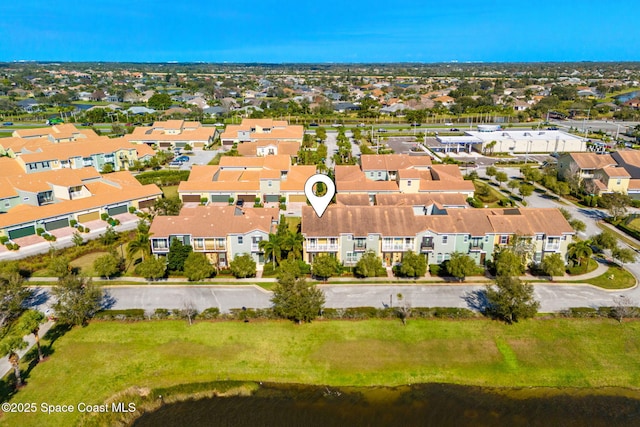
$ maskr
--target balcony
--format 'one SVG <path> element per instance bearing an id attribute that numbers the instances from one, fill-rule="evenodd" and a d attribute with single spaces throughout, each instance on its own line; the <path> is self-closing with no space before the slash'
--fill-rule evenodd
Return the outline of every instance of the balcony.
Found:
<path id="1" fill-rule="evenodd" d="M 338 244 L 308 244 L 307 247 L 307 251 L 322 252 L 329 251 L 334 252 L 338 251 L 338 247 L 339 248 Z"/>
<path id="2" fill-rule="evenodd" d="M 483 242 L 471 242 L 469 246 L 469 251 L 482 251 L 483 249 Z"/>
<path id="3" fill-rule="evenodd" d="M 392 252 L 390 251 L 399 252 L 405 252 L 410 250 L 414 250 L 414 248 L 413 244 L 385 244 L 383 243 L 382 247 L 382 251 L 385 252 Z"/>
<path id="4" fill-rule="evenodd" d="M 354 242 L 353 249 L 353 250 L 357 252 L 360 251 L 366 251 L 367 246 L 365 241 L 361 242 Z"/>
<path id="5" fill-rule="evenodd" d="M 432 251 L 434 250 L 434 242 L 432 241 L 423 241 L 420 246 L 420 248 L 421 252 Z"/>
<path id="6" fill-rule="evenodd" d="M 544 250 L 546 252 L 556 252 L 560 250 L 560 243 L 547 243 L 546 245 L 545 243 Z"/>

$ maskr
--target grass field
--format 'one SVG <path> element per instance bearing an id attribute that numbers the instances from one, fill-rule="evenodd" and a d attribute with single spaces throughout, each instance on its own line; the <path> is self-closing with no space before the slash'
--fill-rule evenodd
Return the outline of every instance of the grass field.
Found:
<path id="1" fill-rule="evenodd" d="M 616 266 L 610 266 L 604 274 L 591 279 L 584 280 L 584 282 L 606 289 L 626 289 L 635 285 L 636 281 L 635 277 L 628 271 Z"/>
<path id="2" fill-rule="evenodd" d="M 164 186 L 161 188 L 163 192 L 165 198 L 171 198 L 178 197 L 178 185 L 175 185 L 171 186 Z"/>
<path id="3" fill-rule="evenodd" d="M 24 374 L 28 383 L 10 401 L 57 404 L 103 403 L 122 391 L 134 386 L 153 389 L 177 385 L 230 379 L 336 385 L 394 385 L 427 382 L 435 382 L 504 387 L 640 387 L 640 322 L 618 323 L 611 319 L 537 319 L 509 326 L 488 320 L 447 321 L 409 319 L 407 326 L 392 320 L 344 321 L 327 321 L 297 326 L 289 322 L 198 322 L 192 326 L 180 321 L 151 321 L 135 323 L 95 322 L 85 328 L 76 328 L 57 340 L 49 350 L 50 358 Z M 69 414 L 5 414 L 0 420 L 1 425 L 40 426 L 75 425 L 83 415 L 76 412 Z"/>

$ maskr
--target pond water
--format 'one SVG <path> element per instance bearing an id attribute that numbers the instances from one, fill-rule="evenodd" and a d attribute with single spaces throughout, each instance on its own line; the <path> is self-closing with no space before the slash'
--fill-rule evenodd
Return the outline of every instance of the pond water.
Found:
<path id="1" fill-rule="evenodd" d="M 301 426 L 307 427 L 362 426 L 501 426 L 640 426 L 640 392 L 626 389 L 497 389 L 439 384 L 424 384 L 391 388 L 381 387 L 366 388 L 305 386 L 301 385 L 264 384 L 251 396 L 217 397 L 166 404 L 157 410 L 145 414 L 134 422 L 135 427 L 158 426 Z"/>
<path id="2" fill-rule="evenodd" d="M 635 92 L 630 92 L 616 97 L 617 100 L 621 102 L 625 102 L 629 100 L 633 99 L 639 96 L 640 96 L 640 91 L 633 91 Z"/>

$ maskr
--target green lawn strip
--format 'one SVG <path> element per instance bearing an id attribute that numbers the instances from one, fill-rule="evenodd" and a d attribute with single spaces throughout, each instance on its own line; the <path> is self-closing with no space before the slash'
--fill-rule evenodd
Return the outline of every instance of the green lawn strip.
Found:
<path id="1" fill-rule="evenodd" d="M 225 322 L 198 322 L 191 326 L 185 321 L 94 322 L 87 327 L 74 329 L 54 342 L 49 360 L 36 366 L 25 376 L 28 385 L 18 392 L 10 401 L 76 405 L 80 402 L 99 404 L 132 387 L 155 389 L 183 384 L 226 380 L 286 382 L 313 384 L 367 386 L 435 382 L 502 387 L 640 387 L 640 360 L 636 356 L 640 350 L 640 322 L 625 322 L 621 325 L 610 319 L 555 319 L 525 321 L 511 326 L 485 319 L 462 321 L 409 319 L 406 327 L 396 320 L 339 321 L 317 321 L 311 324 L 297 325 L 287 321 Z M 41 426 L 76 425 L 82 414 L 75 412 L 64 414 L 5 414 L 0 420 L 2 425 Z"/>
<path id="2" fill-rule="evenodd" d="M 607 271 L 603 274 L 594 278 L 582 281 L 605 289 L 627 289 L 633 287 L 636 283 L 636 278 L 628 271 L 617 266 L 610 266 Z"/>
<path id="3" fill-rule="evenodd" d="M 628 237 L 623 231 L 618 229 L 614 227 L 610 228 L 600 223 L 595 224 L 602 230 L 605 231 L 610 231 L 616 234 L 617 237 L 632 247 L 638 249 L 640 249 L 640 247 L 636 241 Z"/>
<path id="4" fill-rule="evenodd" d="M 597 269 L 598 265 L 597 261 L 593 260 L 595 259 L 590 258 L 586 266 L 577 266 L 571 267 L 568 269 L 568 273 L 570 276 L 575 275 L 580 275 L 588 273 Z"/>

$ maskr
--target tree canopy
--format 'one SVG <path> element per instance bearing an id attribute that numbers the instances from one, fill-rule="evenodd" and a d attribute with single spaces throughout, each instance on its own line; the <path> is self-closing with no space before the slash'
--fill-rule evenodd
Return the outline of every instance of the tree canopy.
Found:
<path id="1" fill-rule="evenodd" d="M 493 318 L 504 321 L 509 324 L 515 323 L 522 319 L 531 318 L 537 313 L 540 303 L 536 301 L 533 294 L 534 290 L 532 285 L 523 283 L 519 278 L 510 276 L 497 276 L 494 285 L 487 285 L 486 290 L 486 295 L 487 305 L 485 313 Z"/>
<path id="2" fill-rule="evenodd" d="M 363 254 L 356 264 L 354 270 L 355 275 L 362 277 L 378 277 L 386 275 L 386 270 L 382 264 L 382 260 L 372 251 L 368 251 Z"/>
<path id="3" fill-rule="evenodd" d="M 203 253 L 195 252 L 190 252 L 184 262 L 184 275 L 191 281 L 199 281 L 212 276 L 215 272 L 215 267 L 211 265 L 207 258 Z"/>
<path id="4" fill-rule="evenodd" d="M 297 323 L 310 322 L 320 314 L 325 302 L 325 297 L 322 291 L 313 284 L 309 283 L 303 278 L 295 278 L 291 275 L 280 278 L 274 289 L 272 300 L 274 313 L 280 317 L 292 320 Z"/>
<path id="5" fill-rule="evenodd" d="M 243 278 L 252 277 L 256 275 L 256 264 L 250 254 L 244 254 L 240 255 L 236 255 L 234 259 L 230 263 L 230 268 L 233 275 L 237 278 Z"/>
<path id="6" fill-rule="evenodd" d="M 450 259 L 446 263 L 446 268 L 448 272 L 451 276 L 455 277 L 461 281 L 464 281 L 465 277 L 474 273 L 476 269 L 476 264 L 474 260 L 469 256 L 460 252 L 453 252 Z"/>
<path id="7" fill-rule="evenodd" d="M 58 284 L 52 289 L 52 293 L 57 302 L 52 306 L 60 323 L 72 325 L 86 325 L 89 320 L 101 309 L 104 295 L 103 290 L 89 278 L 82 277 L 74 274 L 71 274 L 59 279 Z"/>

